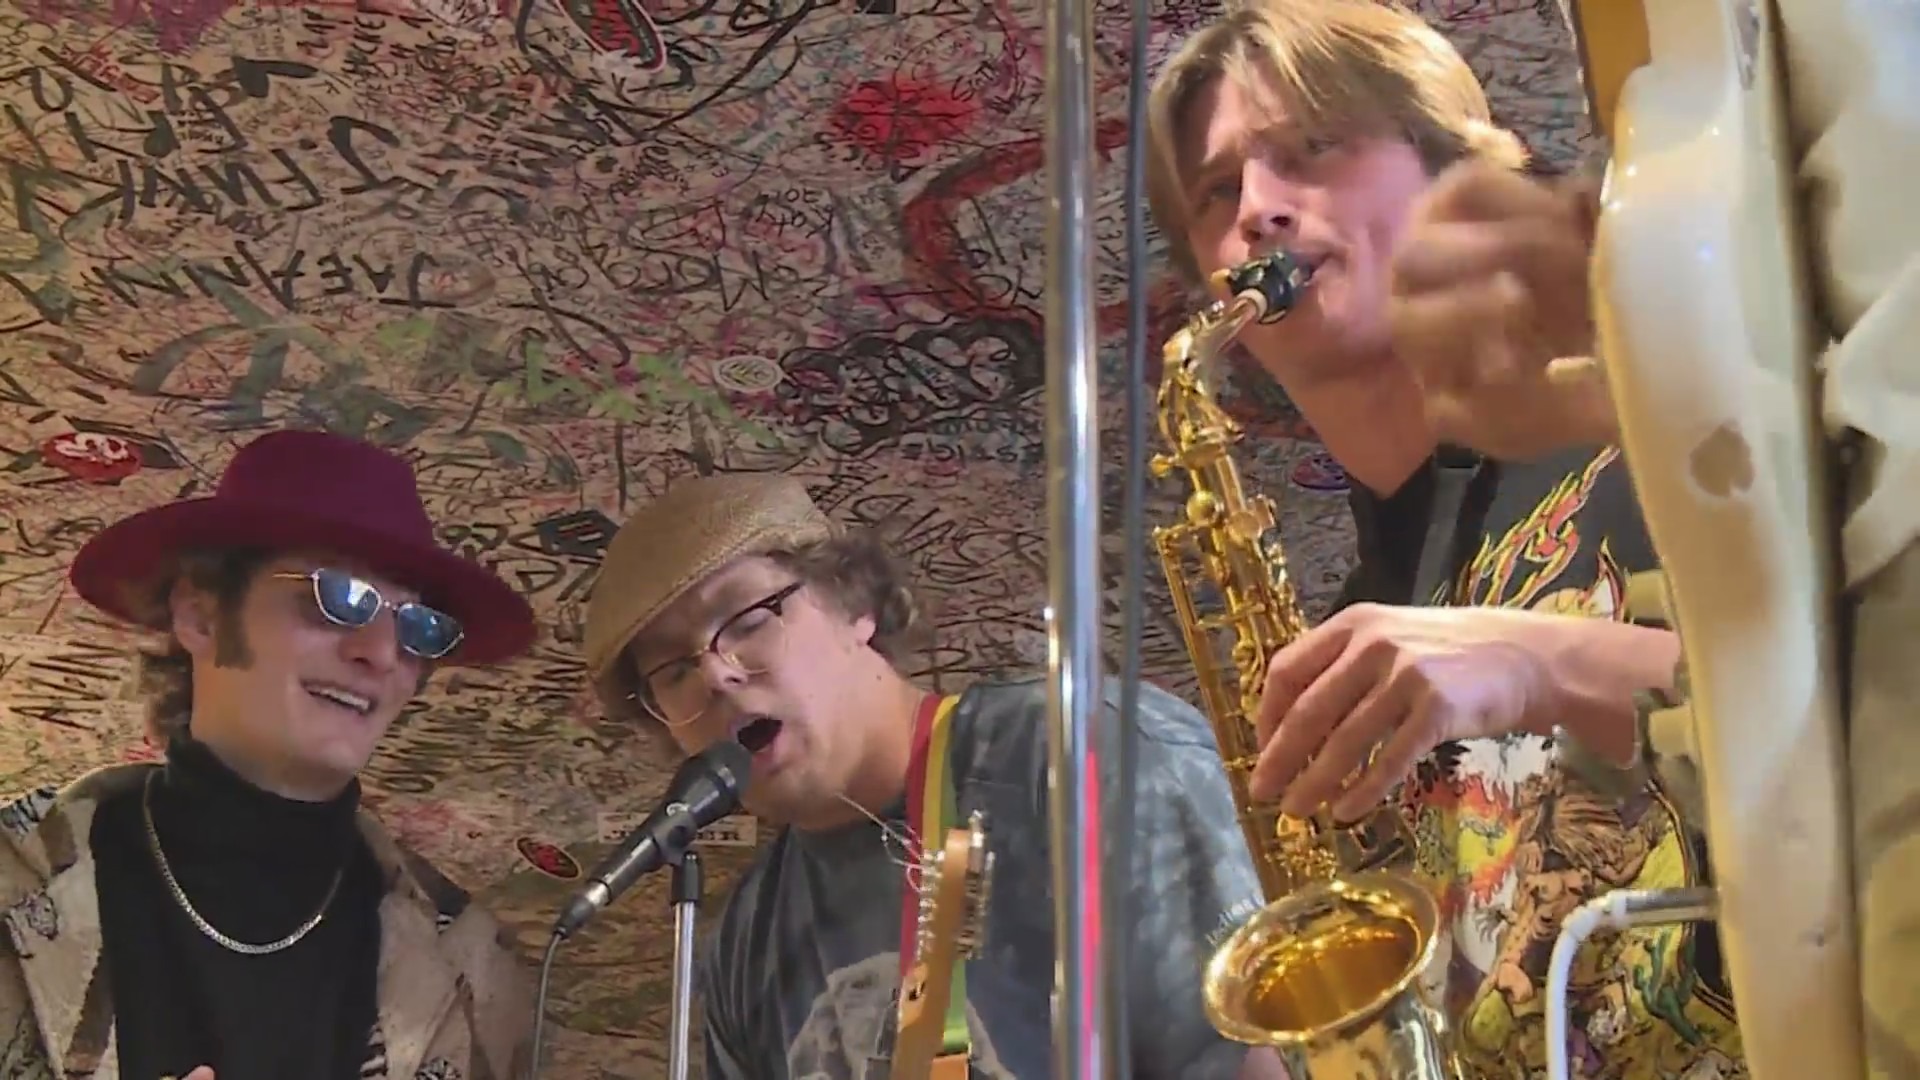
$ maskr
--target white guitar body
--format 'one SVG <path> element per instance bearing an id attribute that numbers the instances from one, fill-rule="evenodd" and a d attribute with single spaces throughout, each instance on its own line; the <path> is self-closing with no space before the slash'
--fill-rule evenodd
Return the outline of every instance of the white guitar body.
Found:
<path id="1" fill-rule="evenodd" d="M 1850 868 L 1846 758 L 1836 629 L 1839 607 L 1833 472 L 1818 415 L 1814 295 L 1805 273 L 1774 10 L 1769 0 L 1644 0 L 1651 59 L 1621 86 L 1594 268 L 1602 356 L 1621 420 L 1623 446 L 1670 589 L 1689 672 L 1695 743 L 1719 904 L 1718 926 L 1753 1080 L 1847 1080 L 1865 1075 Z"/>

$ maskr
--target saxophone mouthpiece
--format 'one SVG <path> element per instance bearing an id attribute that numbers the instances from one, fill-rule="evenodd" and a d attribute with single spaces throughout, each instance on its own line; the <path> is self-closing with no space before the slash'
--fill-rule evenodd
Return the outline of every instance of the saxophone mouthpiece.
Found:
<path id="1" fill-rule="evenodd" d="M 1277 322 L 1289 314 L 1312 275 L 1312 267 L 1286 251 L 1276 251 L 1236 267 L 1224 268 L 1210 276 L 1210 282 L 1217 288 L 1227 290 L 1234 300 L 1247 300 L 1259 306 L 1260 312 L 1257 321 L 1265 323 Z"/>

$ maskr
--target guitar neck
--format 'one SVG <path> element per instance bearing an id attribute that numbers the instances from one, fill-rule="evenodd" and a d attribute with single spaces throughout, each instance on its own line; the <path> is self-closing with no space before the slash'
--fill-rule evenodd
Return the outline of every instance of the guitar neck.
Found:
<path id="1" fill-rule="evenodd" d="M 922 873 L 930 891 L 921 910 L 917 952 L 902 981 L 898 1017 L 898 1030 L 890 1080 L 943 1080 L 952 1075 L 950 1062 L 958 1062 L 960 1080 L 966 1077 L 966 1054 L 944 1055 L 947 1019 L 953 1000 L 954 973 L 961 960 L 961 941 L 969 916 L 967 891 L 972 875 L 969 861 L 974 838 L 968 829 L 949 830 L 938 866 Z"/>

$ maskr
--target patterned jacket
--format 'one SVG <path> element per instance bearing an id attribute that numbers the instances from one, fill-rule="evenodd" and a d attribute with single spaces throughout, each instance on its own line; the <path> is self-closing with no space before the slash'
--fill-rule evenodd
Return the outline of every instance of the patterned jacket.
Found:
<path id="1" fill-rule="evenodd" d="M 0 1077 L 120 1080 L 113 1008 L 102 952 L 94 863 L 88 844 L 94 812 L 102 798 L 135 787 L 154 763 L 99 768 L 63 789 L 43 788 L 0 809 L 0 915 L 6 927 L 0 950 Z M 360 830 L 387 884 L 380 910 L 382 930 L 377 1020 L 363 1077 L 426 1080 L 511 1080 L 525 1074 L 533 1006 L 529 980 L 508 936 L 492 917 L 419 859 L 406 852 L 364 811 Z"/>

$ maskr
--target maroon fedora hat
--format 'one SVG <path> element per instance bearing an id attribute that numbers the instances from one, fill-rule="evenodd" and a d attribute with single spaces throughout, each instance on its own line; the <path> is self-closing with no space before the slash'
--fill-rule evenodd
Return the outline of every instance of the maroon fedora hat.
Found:
<path id="1" fill-rule="evenodd" d="M 154 603 L 182 553 L 197 548 L 253 548 L 274 551 L 319 550 L 357 559 L 460 621 L 466 634 L 459 647 L 440 663 L 458 666 L 486 665 L 513 658 L 530 647 L 536 630 L 530 604 L 491 571 L 440 546 L 409 465 L 396 455 L 361 441 L 321 432 L 285 431 L 263 435 L 235 453 L 212 496 L 184 500 L 138 513 L 97 533 L 76 555 L 69 578 L 83 599 L 115 618 L 156 630 L 168 629 L 165 607 Z"/>

